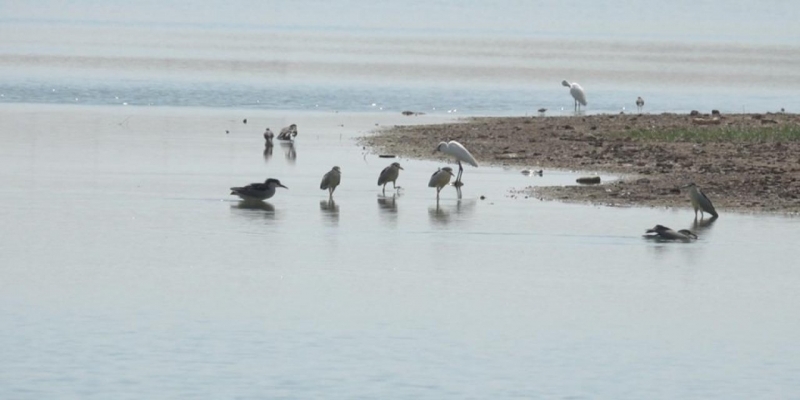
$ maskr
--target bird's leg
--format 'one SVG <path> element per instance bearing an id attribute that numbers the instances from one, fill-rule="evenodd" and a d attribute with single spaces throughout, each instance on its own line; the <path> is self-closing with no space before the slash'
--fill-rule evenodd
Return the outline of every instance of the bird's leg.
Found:
<path id="1" fill-rule="evenodd" d="M 459 171 L 456 178 L 454 185 L 457 189 L 464 185 L 461 181 L 461 177 L 463 172 L 463 168 L 462 164 L 460 160 L 456 160 L 459 166 Z"/>
<path id="2" fill-rule="evenodd" d="M 393 189 L 397 190 L 396 189 L 396 186 L 395 181 L 392 181 L 393 185 Z"/>
<path id="3" fill-rule="evenodd" d="M 385 189 L 386 183 L 384 183 L 382 191 L 385 197 Z"/>

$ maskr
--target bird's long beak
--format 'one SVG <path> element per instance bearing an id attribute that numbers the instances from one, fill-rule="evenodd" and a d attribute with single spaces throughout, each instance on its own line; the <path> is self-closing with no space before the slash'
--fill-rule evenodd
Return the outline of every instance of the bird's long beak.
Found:
<path id="1" fill-rule="evenodd" d="M 399 169 L 404 170 L 404 168 L 402 167 L 398 167 Z"/>
<path id="2" fill-rule="evenodd" d="M 277 185 L 283 188 L 287 189 L 289 188 L 281 184 Z"/>
<path id="3" fill-rule="evenodd" d="M 448 173 L 452 176 L 456 176 L 452 173 L 454 172 L 449 171 L 445 171 Z"/>

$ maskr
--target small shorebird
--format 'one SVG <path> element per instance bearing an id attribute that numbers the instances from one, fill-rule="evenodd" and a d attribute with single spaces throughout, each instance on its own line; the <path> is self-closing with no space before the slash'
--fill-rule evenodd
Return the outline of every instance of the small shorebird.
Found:
<path id="1" fill-rule="evenodd" d="M 455 188 L 460 188 L 463 184 L 461 178 L 463 171 L 462 161 L 467 163 L 475 167 L 478 167 L 478 163 L 468 150 L 458 142 L 452 140 L 448 142 L 441 142 L 433 152 L 440 151 L 451 156 L 455 157 L 459 167 L 459 171 L 454 184 Z"/>
<path id="2" fill-rule="evenodd" d="M 677 232 L 667 227 L 660 225 L 656 225 L 656 226 L 646 231 L 645 238 L 652 238 L 666 240 L 678 240 L 687 242 L 693 239 L 697 239 L 697 235 L 690 231 L 685 229 L 677 231 Z"/>
<path id="3" fill-rule="evenodd" d="M 265 147 L 269 147 L 273 146 L 273 143 L 274 133 L 268 128 L 267 127 L 263 135 L 263 136 L 265 140 Z"/>
<path id="4" fill-rule="evenodd" d="M 640 114 L 644 105 L 644 100 L 639 96 L 636 101 L 637 109 Z"/>
<path id="5" fill-rule="evenodd" d="M 689 197 L 695 212 L 695 219 L 697 219 L 697 212 L 700 210 L 701 220 L 704 216 L 703 212 L 711 214 L 713 218 L 717 218 L 718 214 L 709 198 L 697 187 L 695 183 L 691 183 L 683 187 L 685 188 L 689 188 Z"/>
<path id="6" fill-rule="evenodd" d="M 282 129 L 279 134 L 277 138 L 279 140 L 292 140 L 298 135 L 297 128 L 296 124 L 291 124 L 291 125 Z"/>
<path id="7" fill-rule="evenodd" d="M 428 187 L 436 187 L 436 197 L 438 202 L 440 192 L 443 187 L 449 184 L 452 176 L 454 176 L 453 172 L 451 167 L 443 167 L 434 172 L 429 181 Z"/>
<path id="8" fill-rule="evenodd" d="M 399 170 L 403 169 L 398 162 L 395 162 L 383 169 L 379 176 L 377 185 L 383 185 L 383 190 L 385 193 L 385 187 L 388 182 L 392 182 L 394 188 L 396 189 L 396 180 L 399 175 Z"/>
<path id="9" fill-rule="evenodd" d="M 336 188 L 340 184 L 341 178 L 340 166 L 335 166 L 323 176 L 320 186 L 320 189 L 329 191 L 329 198 L 332 199 L 332 195 Z"/>
<path id="10" fill-rule="evenodd" d="M 231 195 L 236 195 L 245 200 L 263 200 L 268 199 L 274 196 L 277 187 L 288 189 L 286 186 L 282 185 L 278 179 L 269 178 L 263 183 L 252 183 L 243 187 L 231 187 Z"/>
<path id="11" fill-rule="evenodd" d="M 575 103 L 574 105 L 575 111 L 579 111 L 581 106 L 587 106 L 586 95 L 584 89 L 576 82 L 571 83 L 566 80 L 563 80 L 562 83 L 563 86 L 570 88 L 570 93 L 574 99 Z"/>
<path id="12" fill-rule="evenodd" d="M 547 110 L 547 108 L 541 108 L 537 110 L 540 116 L 544 116 Z"/>

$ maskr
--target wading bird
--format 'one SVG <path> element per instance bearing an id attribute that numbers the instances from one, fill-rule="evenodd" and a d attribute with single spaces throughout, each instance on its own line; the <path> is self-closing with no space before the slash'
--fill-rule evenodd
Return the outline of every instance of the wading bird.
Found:
<path id="1" fill-rule="evenodd" d="M 644 100 L 639 96 L 636 101 L 637 109 L 640 114 L 644 105 Z"/>
<path id="2" fill-rule="evenodd" d="M 245 200 L 263 200 L 268 199 L 274 196 L 277 187 L 288 189 L 286 186 L 282 185 L 278 179 L 269 178 L 263 183 L 253 183 L 243 187 L 231 187 L 231 195 L 236 195 Z"/>
<path id="3" fill-rule="evenodd" d="M 677 232 L 667 227 L 660 225 L 656 225 L 656 226 L 646 231 L 645 238 L 651 238 L 665 240 L 678 240 L 687 242 L 693 239 L 697 239 L 697 235 L 690 231 L 685 229 L 677 231 Z"/>
<path id="4" fill-rule="evenodd" d="M 436 197 L 438 202 L 440 192 L 443 187 L 449 184 L 452 176 L 454 176 L 452 168 L 448 167 L 438 169 L 432 176 L 427 187 L 436 187 Z"/>
<path id="5" fill-rule="evenodd" d="M 332 195 L 336 188 L 340 184 L 341 178 L 340 166 L 335 166 L 323 176 L 320 186 L 320 189 L 329 191 L 329 198 L 332 199 Z"/>
<path id="6" fill-rule="evenodd" d="M 457 141 L 450 141 L 448 142 L 441 142 L 433 152 L 440 151 L 455 158 L 459 166 L 459 170 L 454 186 L 459 189 L 463 184 L 461 178 L 463 171 L 462 161 L 467 163 L 475 167 L 478 167 L 478 163 L 467 149 Z"/>
<path id="7" fill-rule="evenodd" d="M 292 140 L 298 135 L 297 128 L 296 124 L 291 124 L 291 125 L 282 129 L 279 134 L 277 138 L 279 140 Z"/>
<path id="8" fill-rule="evenodd" d="M 717 218 L 718 214 L 709 198 L 697 187 L 695 183 L 691 183 L 683 187 L 689 189 L 689 197 L 695 212 L 695 219 L 697 219 L 697 212 L 700 211 L 701 219 L 704 217 L 704 212 L 709 213 L 712 217 Z"/>
<path id="9" fill-rule="evenodd" d="M 570 88 L 570 93 L 574 99 L 575 103 L 575 111 L 579 111 L 581 106 L 587 106 L 586 95 L 583 88 L 579 84 L 574 82 L 570 84 L 567 80 L 563 80 L 562 83 L 563 86 Z"/>
<path id="10" fill-rule="evenodd" d="M 263 136 L 265 140 L 265 147 L 269 147 L 273 146 L 273 143 L 274 133 L 268 128 L 267 127 L 263 135 Z"/>
<path id="11" fill-rule="evenodd" d="M 392 182 L 394 188 L 396 189 L 396 180 L 399 175 L 399 170 L 403 169 L 398 162 L 395 162 L 383 169 L 379 176 L 377 185 L 383 185 L 383 190 L 385 193 L 385 187 L 388 182 Z"/>

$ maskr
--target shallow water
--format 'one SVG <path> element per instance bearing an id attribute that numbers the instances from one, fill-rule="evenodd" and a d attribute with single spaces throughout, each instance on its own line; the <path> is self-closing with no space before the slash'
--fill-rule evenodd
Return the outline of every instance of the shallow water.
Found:
<path id="1" fill-rule="evenodd" d="M 771 215 L 723 214 L 710 225 L 694 226 L 691 209 L 612 208 L 565 204 L 514 197 L 509 190 L 532 185 L 571 184 L 578 173 L 546 170 L 543 177 L 523 177 L 518 168 L 466 167 L 462 199 L 447 187 L 437 207 L 434 190 L 426 187 L 430 174 L 448 161 L 401 160 L 400 190 L 383 193 L 375 184 L 379 171 L 391 162 L 357 145 L 354 138 L 391 124 L 435 123 L 466 115 L 530 115 L 543 106 L 549 115 L 568 115 L 573 104 L 561 79 L 580 82 L 588 92 L 588 113 L 630 112 L 637 95 L 646 98 L 645 113 L 719 109 L 725 112 L 799 110 L 798 4 L 784 1 L 732 2 L 506 2 L 501 6 L 477 1 L 335 2 L 183 2 L 171 0 L 127 2 L 47 1 L 0 4 L 0 221 L 0 357 L 0 399 L 141 398 L 792 398 L 800 394 L 797 304 L 798 219 Z M 259 207 L 242 206 L 227 188 L 275 177 L 289 187 Z M 701 239 L 693 243 L 657 243 L 640 236 L 654 224 L 696 229 Z M 265 154 L 261 132 L 297 123 L 301 134 L 293 147 L 278 145 Z M 343 180 L 332 204 L 318 187 L 321 176 L 334 165 L 342 166 Z M 425 117 L 400 117 L 401 110 L 424 111 Z"/>
<path id="2" fill-rule="evenodd" d="M 691 209 L 605 208 L 509 197 L 509 188 L 573 182 L 575 173 L 545 170 L 544 177 L 525 177 L 516 168 L 466 167 L 462 200 L 447 187 L 437 208 L 433 189 L 425 187 L 430 173 L 447 162 L 405 160 L 398 183 L 403 189 L 381 194 L 376 175 L 389 163 L 355 144 L 353 138 L 376 128 L 410 119 L 377 114 L 236 112 L 204 109 L 13 106 L 2 111 L 0 165 L 3 228 L 0 232 L 0 324 L 11 328 L 0 331 L 0 398 L 356 397 L 475 398 L 565 397 L 580 398 L 723 398 L 790 397 L 800 392 L 797 305 L 800 274 L 796 268 L 798 219 L 775 216 L 724 213 L 712 225 L 696 228 L 701 239 L 693 243 L 654 243 L 640 237 L 644 230 L 658 223 L 675 228 L 693 228 Z M 259 208 L 246 208 L 228 194 L 228 187 L 257 181 L 276 176 L 288 187 Z M 275 130 L 292 122 L 300 127 L 293 157 L 279 144 L 267 160 L 260 135 L 266 125 Z M 343 179 L 332 205 L 318 186 L 320 177 L 334 164 L 342 167 Z M 412 120 L 424 123 L 443 120 L 429 116 Z"/>
<path id="3" fill-rule="evenodd" d="M 406 109 L 436 114 L 487 115 L 530 115 L 545 107 L 552 116 L 572 113 L 573 102 L 561 80 L 580 82 L 588 96 L 587 113 L 635 112 L 635 98 L 643 96 L 647 113 L 721 110 L 726 113 L 800 111 L 800 50 L 795 39 L 800 33 L 795 21 L 800 5 L 790 2 L 658 2 L 651 0 L 613 4 L 579 1 L 546 4 L 513 1 L 498 8 L 474 1 L 458 3 L 410 1 L 399 4 L 379 2 L 367 6 L 303 0 L 284 5 L 239 0 L 225 5 L 202 1 L 189 7 L 178 1 L 115 3 L 112 8 L 84 0 L 75 0 L 69 6 L 53 1 L 15 4 L 0 16 L 0 74 L 0 103 L 177 106 L 274 110 L 398 112 Z"/>

